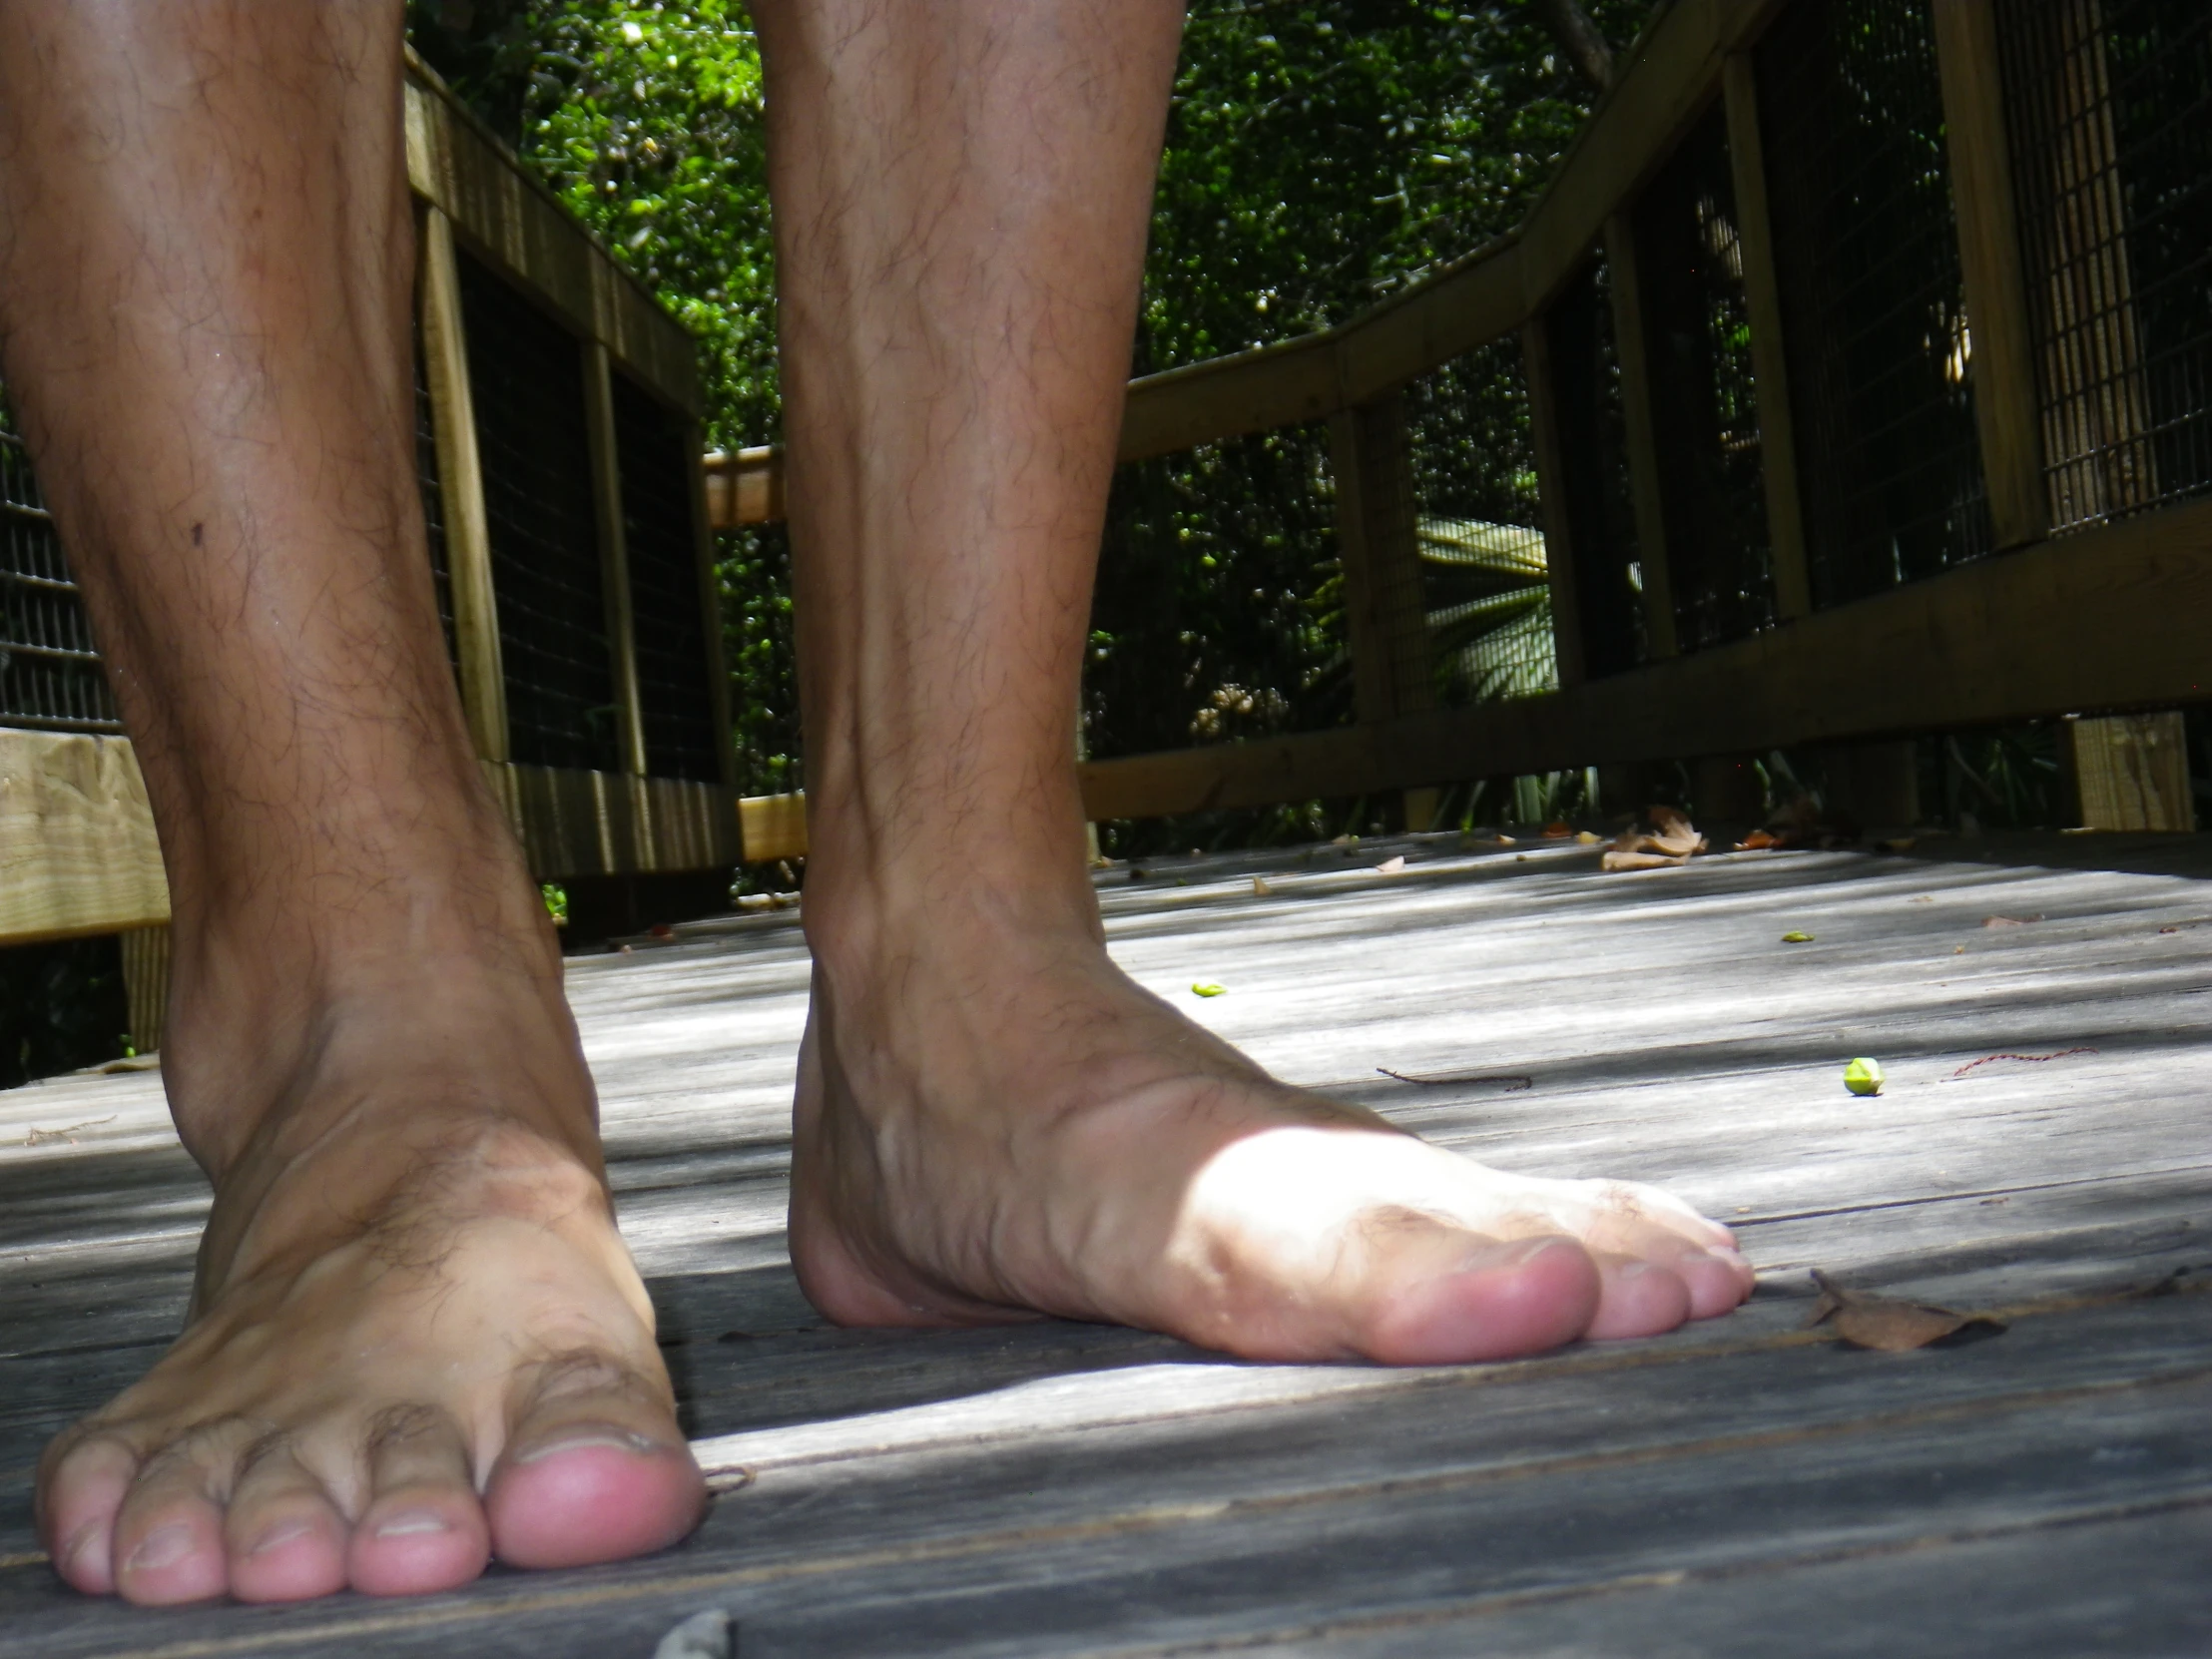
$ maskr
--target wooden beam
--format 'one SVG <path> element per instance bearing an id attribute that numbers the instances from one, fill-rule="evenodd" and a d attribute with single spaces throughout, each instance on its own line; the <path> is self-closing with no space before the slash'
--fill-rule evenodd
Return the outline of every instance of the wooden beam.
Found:
<path id="1" fill-rule="evenodd" d="M 741 799 L 738 804 L 743 861 L 758 862 L 804 857 L 808 849 L 808 822 L 804 792 Z"/>
<path id="2" fill-rule="evenodd" d="M 1326 418 L 1346 405 L 1338 383 L 1337 334 L 1332 330 L 1152 375 L 1130 383 L 1126 397 L 1118 458 L 1124 462 L 1147 459 L 1250 432 Z"/>
<path id="3" fill-rule="evenodd" d="M 2140 714 L 2069 719 L 2061 726 L 2081 827 L 2092 830 L 2182 831 L 2196 829 L 2184 716 L 2176 710 Z"/>
<path id="4" fill-rule="evenodd" d="M 106 933 L 166 923 L 170 912 L 169 890 L 144 782 L 128 739 L 0 729 L 0 943 L 12 944 Z"/>
<path id="5" fill-rule="evenodd" d="M 613 406 L 610 356 L 604 344 L 595 339 L 584 341 L 581 356 L 584 401 L 597 535 L 610 651 L 611 694 L 617 718 L 619 751 L 625 770 L 642 778 L 648 771 L 638 679 L 634 606 L 629 577 L 620 467 Z"/>
<path id="6" fill-rule="evenodd" d="M 1514 331 L 1524 318 L 1518 248 L 1509 237 L 1449 266 L 1434 276 L 1381 303 L 1335 332 L 1338 395 L 1346 406 L 1367 402 L 1471 349 Z"/>
<path id="7" fill-rule="evenodd" d="M 727 660 L 715 533 L 718 528 L 711 513 L 707 470 L 704 465 L 694 468 L 692 509 L 700 590 L 701 621 L 706 633 L 706 657 L 710 680 L 709 697 L 722 783 L 735 789 L 737 776 L 731 684 Z M 688 452 L 698 454 L 704 445 L 701 424 L 694 419 L 689 425 Z"/>
<path id="8" fill-rule="evenodd" d="M 1576 274 L 1608 223 L 1663 164 L 1706 108 L 1729 54 L 1748 48 L 1785 0 L 1678 0 L 1652 23 L 1581 131 L 1520 230 L 1523 310 L 1534 315 Z"/>
<path id="9" fill-rule="evenodd" d="M 1985 0 L 1935 0 L 1933 9 L 1971 348 L 1970 375 L 1988 500 L 1997 546 L 2012 547 L 2036 540 L 2046 532 L 2049 512 L 2038 426 L 2039 399 L 2004 115 L 1995 8 Z"/>
<path id="10" fill-rule="evenodd" d="M 420 238 L 419 303 L 423 334 L 426 382 L 431 402 L 461 693 L 471 735 L 479 759 L 503 763 L 509 753 L 504 680 L 483 480 L 470 384 L 456 263 L 449 221 L 434 205 L 423 211 Z"/>
<path id="11" fill-rule="evenodd" d="M 1734 754 L 2094 711 L 2170 708 L 2212 697 L 2203 641 L 2212 628 L 2212 502 L 2145 514 L 1965 566 L 1734 642 L 1540 698 L 1413 715 L 1344 730 L 1091 763 L 1084 768 L 1086 815 L 1097 821 L 1244 807 L 1601 764 Z"/>
<path id="12" fill-rule="evenodd" d="M 508 764 L 484 767 L 485 776 L 522 842 L 531 873 L 542 880 L 584 875 L 656 873 L 735 866 L 742 859 L 736 793 L 722 786 L 678 780 Z"/>
<path id="13" fill-rule="evenodd" d="M 1625 437 L 1638 546 L 1647 656 L 1655 660 L 1675 657 L 1678 649 L 1649 362 L 1645 308 L 1642 299 L 1636 240 L 1631 220 L 1624 213 L 1607 222 L 1605 240 L 1614 323 L 1615 352 L 1620 375 Z"/>
<path id="14" fill-rule="evenodd" d="M 403 110 L 408 181 L 415 195 L 450 217 L 469 249 L 534 295 L 575 334 L 600 341 L 636 376 L 689 415 L 702 412 L 703 398 L 694 340 L 543 184 L 525 172 L 515 158 L 445 87 L 433 71 L 410 52 Z"/>
<path id="15" fill-rule="evenodd" d="M 712 451 L 703 456 L 702 471 L 708 522 L 715 531 L 785 520 L 785 455 L 781 446 L 759 446 L 731 452 Z"/>
<path id="16" fill-rule="evenodd" d="M 1725 59 L 1723 78 L 1739 247 L 1749 324 L 1760 429 L 1760 456 L 1769 524 L 1770 560 L 1778 616 L 1786 621 L 1809 615 L 1812 603 L 1788 367 L 1782 291 L 1777 275 L 1755 67 L 1751 54 L 1738 52 Z"/>
<path id="17" fill-rule="evenodd" d="M 1586 678 L 1586 661 L 1579 606 L 1578 567 L 1567 500 L 1566 468 L 1558 417 L 1549 328 L 1541 317 L 1520 330 L 1522 366 L 1529 402 L 1531 432 L 1540 500 L 1557 675 L 1562 689 L 1580 684 Z"/>
<path id="18" fill-rule="evenodd" d="M 1406 466 L 1402 401 L 1394 395 L 1331 416 L 1331 463 L 1356 707 L 1363 721 L 1385 720 L 1432 703 L 1424 613 Z"/>

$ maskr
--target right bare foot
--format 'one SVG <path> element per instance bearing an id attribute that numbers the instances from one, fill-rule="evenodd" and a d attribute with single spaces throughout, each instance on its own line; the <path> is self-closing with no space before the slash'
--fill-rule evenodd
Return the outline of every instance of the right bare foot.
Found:
<path id="1" fill-rule="evenodd" d="M 512 973 L 430 986 L 420 972 L 417 993 L 323 1010 L 306 1053 L 243 1146 L 209 1155 L 218 1187 L 187 1332 L 142 1382 L 55 1441 L 39 1470 L 40 1529 L 60 1574 L 78 1589 L 156 1605 L 230 1594 L 249 1601 L 301 1599 L 345 1588 L 384 1595 L 445 1590 L 474 1578 L 492 1555 L 519 1566 L 571 1566 L 648 1552 L 683 1537 L 703 1512 L 704 1484 L 680 1431 L 644 1289 L 617 1232 L 596 1149 L 591 1090 L 555 980 L 517 991 Z"/>

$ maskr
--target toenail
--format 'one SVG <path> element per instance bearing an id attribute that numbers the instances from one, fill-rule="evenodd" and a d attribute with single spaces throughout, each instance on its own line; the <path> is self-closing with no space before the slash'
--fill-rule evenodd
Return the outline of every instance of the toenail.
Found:
<path id="1" fill-rule="evenodd" d="M 75 1564 L 78 1559 L 101 1533 L 106 1523 L 97 1519 L 83 1523 L 66 1541 L 58 1555 L 59 1564 L 66 1566 Z"/>
<path id="2" fill-rule="evenodd" d="M 257 1556 L 274 1550 L 311 1531 L 311 1523 L 300 1518 L 279 1523 L 266 1531 L 252 1546 L 249 1553 Z"/>
<path id="3" fill-rule="evenodd" d="M 453 1529 L 451 1523 L 443 1517 L 428 1511 L 408 1511 L 388 1518 L 377 1525 L 373 1533 L 378 1539 L 445 1532 Z"/>
<path id="4" fill-rule="evenodd" d="M 1750 1264 L 1747 1257 L 1737 1250 L 1726 1248 L 1716 1248 L 1709 1252 L 1715 1259 L 1740 1272 L 1749 1272 Z"/>
<path id="5" fill-rule="evenodd" d="M 1539 1257 L 1562 1246 L 1579 1251 L 1581 1247 L 1562 1235 L 1542 1235 L 1501 1246 L 1488 1248 L 1468 1259 L 1469 1268 L 1519 1269 Z"/>
<path id="6" fill-rule="evenodd" d="M 189 1552 L 193 1543 L 193 1529 L 187 1524 L 179 1522 L 156 1528 L 145 1537 L 126 1560 L 126 1570 L 141 1571 L 159 1570 L 177 1562 Z"/>
<path id="7" fill-rule="evenodd" d="M 515 1464 L 529 1464 L 563 1452 L 590 1447 L 607 1447 L 643 1455 L 670 1449 L 665 1443 L 646 1435 L 631 1431 L 595 1429 L 559 1438 L 516 1455 L 512 1460 Z"/>

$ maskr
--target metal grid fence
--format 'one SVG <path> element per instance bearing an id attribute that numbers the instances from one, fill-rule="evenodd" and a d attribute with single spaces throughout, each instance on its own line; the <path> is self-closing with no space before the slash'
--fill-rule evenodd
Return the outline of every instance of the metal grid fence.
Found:
<path id="1" fill-rule="evenodd" d="M 1414 542 L 1418 555 L 1429 650 L 1439 703 L 1454 705 L 1530 696 L 1558 688 L 1552 607 L 1528 397 L 1517 336 L 1506 336 L 1465 353 L 1410 382 L 1403 393 Z"/>
<path id="2" fill-rule="evenodd" d="M 580 348 L 574 337 L 541 314 L 520 294 L 465 255 L 458 262 L 469 374 L 477 425 L 512 759 L 527 764 L 604 771 L 621 770 L 604 583 L 597 533 Z"/>
<path id="3" fill-rule="evenodd" d="M 1655 426 L 1658 478 L 1679 648 L 1688 651 L 1737 639 L 1775 623 L 1775 609 L 1756 393 L 1725 115 L 1717 101 L 1639 198 L 1633 217 Z"/>
<path id="4" fill-rule="evenodd" d="M 619 372 L 613 376 L 614 435 L 621 490 L 640 709 L 649 773 L 660 776 L 719 783 L 724 769 L 714 722 L 705 605 L 700 579 L 693 479 L 698 460 L 688 424 Z"/>
<path id="5" fill-rule="evenodd" d="M 75 581 L 44 504 L 26 452 L 4 407 L 0 407 L 0 726 L 109 734 L 123 731 Z"/>
<path id="6" fill-rule="evenodd" d="M 1111 494 L 1085 667 L 1083 737 L 1089 754 L 1106 757 L 1347 724 L 1353 712 L 1327 425 L 1312 423 L 1270 430 L 1119 468 Z"/>
<path id="7" fill-rule="evenodd" d="M 1785 328 L 1811 584 L 1816 605 L 1843 603 L 1987 553 L 1993 542 L 1972 405 L 1971 351 L 1950 188 L 1940 85 L 1930 8 L 1897 0 L 1794 0 L 1762 42 L 1756 60 L 1778 282 L 1786 299 Z"/>
<path id="8" fill-rule="evenodd" d="M 2002 0 L 1997 28 L 2029 301 L 2036 325 L 2038 394 L 2052 527 L 2061 532 L 2212 490 L 2212 11 L 2199 0 Z"/>

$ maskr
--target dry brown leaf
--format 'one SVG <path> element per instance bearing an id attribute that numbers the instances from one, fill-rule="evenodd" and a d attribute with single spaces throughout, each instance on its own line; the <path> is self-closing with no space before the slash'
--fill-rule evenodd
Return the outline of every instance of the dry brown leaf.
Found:
<path id="1" fill-rule="evenodd" d="M 1678 866 L 1687 863 L 1688 855 L 1671 855 L 1621 847 L 1617 844 L 1602 855 L 1601 868 L 1608 871 L 1647 869 Z"/>
<path id="2" fill-rule="evenodd" d="M 1738 850 L 1771 848 L 1780 845 L 1779 838 L 1764 829 L 1756 829 L 1749 832 L 1743 840 L 1735 843 Z"/>
<path id="3" fill-rule="evenodd" d="M 2038 914 L 2030 916 L 2016 917 L 2000 915 L 1991 915 L 1985 918 L 1982 924 L 1985 928 L 2015 927 L 2041 921 L 2044 916 Z"/>
<path id="4" fill-rule="evenodd" d="M 1273 893 L 1274 889 L 1261 875 L 1255 874 L 1252 878 L 1252 889 L 1255 896 L 1269 896 Z"/>
<path id="5" fill-rule="evenodd" d="M 1576 833 L 1575 838 L 1578 843 L 1585 845 L 1595 844 L 1600 841 L 1602 837 L 1588 830 L 1581 830 Z"/>
<path id="6" fill-rule="evenodd" d="M 1376 872 L 1386 875 L 1394 875 L 1402 872 L 1405 867 L 1405 858 L 1401 855 L 1395 855 L 1375 866 Z"/>
<path id="7" fill-rule="evenodd" d="M 1571 826 L 1564 822 L 1554 822 L 1543 827 L 1542 834 L 1545 838 L 1562 839 L 1569 837 L 1573 832 Z"/>
<path id="8" fill-rule="evenodd" d="M 1656 805 L 1647 811 L 1654 829 L 1646 831 L 1632 826 L 1622 831 L 1600 861 L 1604 870 L 1631 870 L 1664 867 L 1684 863 L 1695 853 L 1706 849 L 1707 841 L 1678 810 Z"/>
<path id="9" fill-rule="evenodd" d="M 1884 1352 L 1907 1352 L 1925 1347 L 1971 1326 L 1988 1327 L 1992 1333 L 2005 1329 L 2004 1323 L 1984 1315 L 1959 1314 L 1950 1310 L 1839 1287 L 1827 1274 L 1815 1269 L 1812 1276 L 1822 1292 L 1807 1321 L 1808 1328 L 1830 1323 L 1841 1339 L 1855 1347 Z"/>

